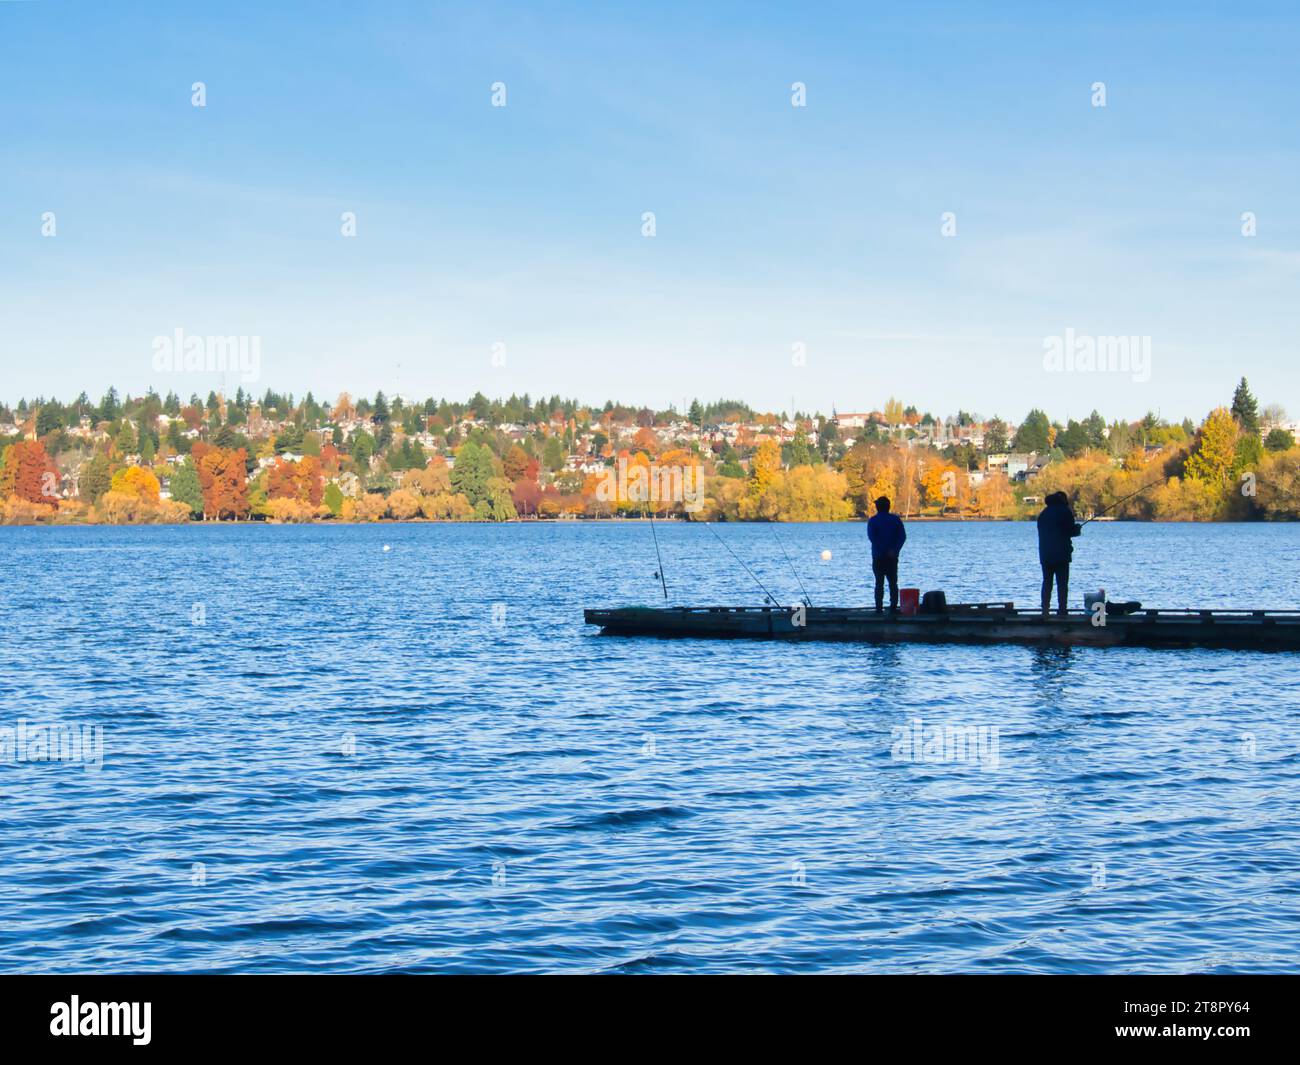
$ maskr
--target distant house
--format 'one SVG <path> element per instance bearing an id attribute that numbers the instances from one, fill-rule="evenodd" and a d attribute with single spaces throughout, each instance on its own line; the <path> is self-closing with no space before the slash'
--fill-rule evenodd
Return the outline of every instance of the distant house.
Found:
<path id="1" fill-rule="evenodd" d="M 836 414 L 834 418 L 835 423 L 839 429 L 861 429 L 866 427 L 872 419 L 872 413 L 862 412 L 858 413 L 852 413 Z"/>
<path id="2" fill-rule="evenodd" d="M 1008 478 L 1013 481 L 1023 481 L 1033 478 L 1047 466 L 1050 460 L 1047 456 L 1040 456 L 1037 452 L 1029 453 L 1012 453 L 1006 456 L 1006 470 Z M 992 467 L 992 456 L 990 456 L 990 467 Z"/>
<path id="3" fill-rule="evenodd" d="M 1005 466 L 1008 477 L 1013 481 L 1023 479 L 1032 464 L 1034 457 L 1033 453 L 1011 453 L 1006 456 Z"/>
<path id="4" fill-rule="evenodd" d="M 599 472 L 605 468 L 605 463 L 595 457 L 572 454 L 566 457 L 564 469 L 586 474 Z"/>
<path id="5" fill-rule="evenodd" d="M 338 487 L 341 493 L 346 497 L 352 498 L 358 495 L 360 488 L 360 482 L 356 475 L 350 472 L 346 472 L 341 474 L 330 482 Z"/>

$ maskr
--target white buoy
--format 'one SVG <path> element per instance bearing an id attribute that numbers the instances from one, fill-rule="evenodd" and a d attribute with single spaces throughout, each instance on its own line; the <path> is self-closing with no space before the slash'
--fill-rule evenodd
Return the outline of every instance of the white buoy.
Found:
<path id="1" fill-rule="evenodd" d="M 389 544 L 384 544 L 382 548 L 383 552 L 388 552 L 392 549 Z"/>
<path id="2" fill-rule="evenodd" d="M 827 549 L 823 549 L 820 556 L 822 561 L 830 561 L 832 558 L 832 554 L 831 550 Z"/>

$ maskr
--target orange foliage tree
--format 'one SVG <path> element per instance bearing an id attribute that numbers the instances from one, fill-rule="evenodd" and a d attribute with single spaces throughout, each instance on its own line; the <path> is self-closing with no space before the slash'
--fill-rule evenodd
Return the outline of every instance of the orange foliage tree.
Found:
<path id="1" fill-rule="evenodd" d="M 0 496 L 12 496 L 36 504 L 57 506 L 58 471 L 41 442 L 37 441 L 20 441 L 10 446 L 4 453 L 4 461 L 0 468 Z"/>
<path id="2" fill-rule="evenodd" d="M 270 499 L 280 498 L 297 500 L 315 507 L 320 505 L 323 494 L 321 461 L 316 456 L 306 456 L 296 462 L 278 458 L 267 474 L 267 494 Z"/>
<path id="3" fill-rule="evenodd" d="M 247 517 L 250 509 L 246 473 L 246 453 L 243 448 L 228 450 L 199 442 L 194 445 L 191 453 L 196 463 L 202 492 L 205 520 L 212 518 L 219 520 L 228 517 L 235 519 Z"/>

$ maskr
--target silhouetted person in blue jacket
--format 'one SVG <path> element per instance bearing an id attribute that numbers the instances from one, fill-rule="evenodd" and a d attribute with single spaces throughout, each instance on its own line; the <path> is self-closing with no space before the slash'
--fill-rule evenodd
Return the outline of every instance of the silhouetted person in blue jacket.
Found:
<path id="1" fill-rule="evenodd" d="M 878 512 L 870 518 L 867 524 L 868 537 L 872 548 L 872 567 L 875 580 L 875 608 L 878 613 L 882 611 L 884 585 L 886 578 L 889 584 L 891 613 L 897 611 L 899 600 L 898 583 L 898 569 L 899 553 L 906 540 L 905 528 L 900 518 L 890 512 L 891 506 L 889 498 L 882 496 L 874 501 Z"/>
<path id="2" fill-rule="evenodd" d="M 1072 539 L 1081 532 L 1065 492 L 1055 492 L 1046 497 L 1045 506 L 1037 519 L 1040 563 L 1042 568 L 1041 611 L 1045 617 L 1049 613 L 1052 584 L 1055 579 L 1059 615 L 1067 614 L 1069 571 L 1073 548 Z"/>

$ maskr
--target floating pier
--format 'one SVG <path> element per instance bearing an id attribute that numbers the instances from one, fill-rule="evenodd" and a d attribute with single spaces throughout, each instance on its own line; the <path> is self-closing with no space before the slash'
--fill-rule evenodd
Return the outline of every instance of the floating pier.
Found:
<path id="1" fill-rule="evenodd" d="M 881 614 L 870 608 L 750 606 L 634 607 L 584 610 L 585 622 L 601 627 L 603 635 L 891 643 L 898 642 L 1164 648 L 1214 648 L 1243 650 L 1300 651 L 1300 611 L 1256 610 L 1185 610 L 1141 609 L 1129 614 L 1100 617 L 1084 610 L 1046 616 L 1039 611 L 1020 609 L 1009 603 L 950 604 L 943 613 Z"/>

